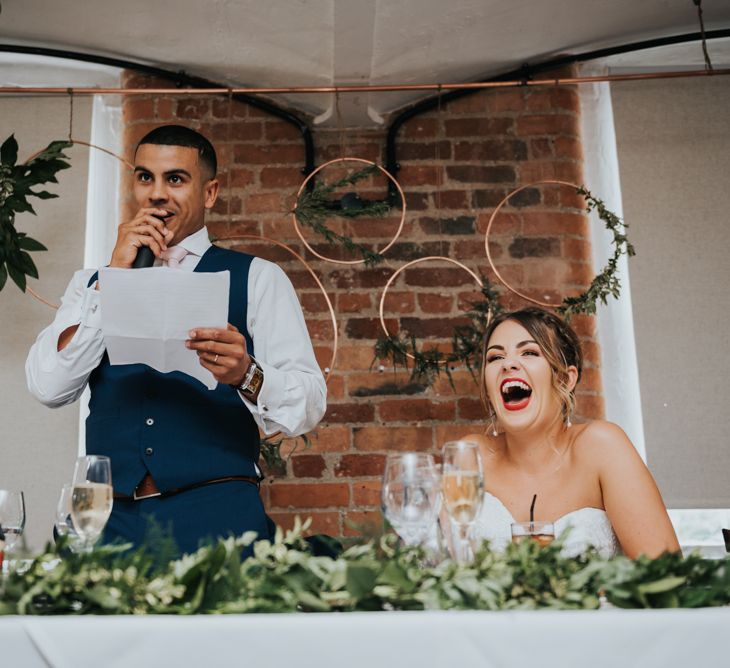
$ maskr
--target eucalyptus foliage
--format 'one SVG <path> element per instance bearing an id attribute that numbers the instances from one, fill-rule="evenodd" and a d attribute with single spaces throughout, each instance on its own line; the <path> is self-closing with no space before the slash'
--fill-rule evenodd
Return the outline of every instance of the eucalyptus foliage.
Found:
<path id="1" fill-rule="evenodd" d="M 451 352 L 444 353 L 434 346 L 421 349 L 417 337 L 400 335 L 379 338 L 375 345 L 375 359 L 390 359 L 395 367 L 411 368 L 411 379 L 423 382 L 430 386 L 443 371 L 451 381 L 451 369 L 456 365 L 465 366 L 474 377 L 474 370 L 479 368 L 480 363 L 482 339 L 492 316 L 502 311 L 496 291 L 484 279 L 483 300 L 471 305 L 471 310 L 465 314 L 471 321 L 470 325 L 456 327 L 452 336 Z M 595 314 L 598 301 L 606 304 L 609 297 L 619 298 L 620 294 L 620 280 L 617 275 L 619 258 L 623 255 L 632 256 L 636 253 L 625 233 L 627 225 L 615 214 L 606 207 L 603 201 L 597 198 L 585 188 L 577 188 L 577 193 L 584 196 L 586 203 L 586 212 L 590 213 L 595 210 L 613 237 L 614 253 L 600 273 L 595 276 L 587 290 L 575 297 L 566 297 L 556 310 L 567 322 L 575 314 Z"/>
<path id="2" fill-rule="evenodd" d="M 56 172 L 71 167 L 63 151 L 73 145 L 68 141 L 53 141 L 42 151 L 26 163 L 17 164 L 18 146 L 16 139 L 11 134 L 0 147 L 0 291 L 4 287 L 9 275 L 23 292 L 26 288 L 26 275 L 38 279 L 38 270 L 29 252 L 47 250 L 45 246 L 25 233 L 19 232 L 15 229 L 15 215 L 26 212 L 36 214 L 27 198 L 50 199 L 59 196 L 44 190 L 31 190 L 35 186 L 47 183 L 57 183 Z"/>
<path id="3" fill-rule="evenodd" d="M 606 306 L 609 295 L 617 299 L 620 295 L 620 280 L 617 275 L 619 258 L 623 255 L 630 257 L 635 256 L 635 249 L 628 239 L 625 232 L 627 225 L 614 213 L 607 208 L 602 200 L 595 197 L 584 186 L 577 190 L 578 194 L 583 195 L 586 201 L 586 211 L 590 213 L 595 210 L 600 220 L 604 222 L 606 229 L 612 233 L 613 239 L 614 253 L 600 273 L 594 277 L 588 289 L 577 297 L 566 297 L 556 310 L 568 321 L 572 315 L 583 313 L 589 315 L 596 313 L 597 304 L 599 300 Z"/>
<path id="4" fill-rule="evenodd" d="M 375 345 L 375 359 L 390 359 L 394 368 L 400 366 L 411 369 L 411 380 L 422 382 L 431 385 L 441 373 L 445 373 L 453 386 L 451 371 L 455 365 L 464 365 L 476 379 L 475 372 L 480 368 L 482 340 L 487 327 L 494 316 L 499 314 L 502 310 L 497 293 L 486 278 L 482 278 L 482 299 L 471 303 L 471 308 L 465 315 L 471 320 L 470 324 L 457 326 L 453 331 L 450 352 L 444 352 L 434 346 L 420 348 L 416 336 L 394 335 L 379 338 Z"/>
<path id="5" fill-rule="evenodd" d="M 265 463 L 267 472 L 272 475 L 286 475 L 286 462 L 294 453 L 298 448 L 300 441 L 303 445 L 305 450 L 311 448 L 311 440 L 309 434 L 304 434 L 294 438 L 295 444 L 285 459 L 281 454 L 281 445 L 287 437 L 281 436 L 261 437 L 259 442 L 260 450 L 260 456 Z"/>
<path id="6" fill-rule="evenodd" d="M 620 607 L 649 608 L 718 606 L 730 604 L 730 561 L 710 561 L 673 554 L 633 561 L 623 557 L 607 560 L 590 551 L 571 559 L 560 554 L 560 540 L 544 548 L 530 541 L 508 546 L 505 554 L 496 554 L 486 543 L 478 550 L 474 564 L 460 565 L 448 559 L 435 566 L 425 565 L 426 557 L 421 549 L 400 546 L 391 534 L 347 549 L 339 558 L 316 556 L 307 551 L 301 533 L 308 527 L 298 522 L 294 530 L 285 533 L 278 529 L 275 540 L 254 542 L 252 556 L 242 560 L 242 552 L 254 541 L 254 533 L 223 540 L 161 566 L 144 550 L 130 551 L 123 546 L 101 547 L 89 555 L 75 555 L 51 546 L 24 568 L 10 571 L 3 583 L 0 614 L 46 615 L 53 614 L 173 614 L 356 611 L 447 609 L 493 610 L 514 609 L 597 609 L 603 600 Z"/>
<path id="7" fill-rule="evenodd" d="M 383 255 L 353 241 L 351 237 L 337 233 L 327 226 L 326 219 L 334 215 L 348 218 L 379 217 L 385 216 L 391 208 L 387 201 L 370 201 L 358 200 L 359 206 L 336 208 L 331 198 L 332 193 L 338 189 L 355 183 L 373 174 L 378 169 L 376 165 L 371 165 L 328 185 L 317 183 L 309 190 L 305 188 L 298 199 L 293 213 L 301 224 L 308 226 L 330 243 L 337 243 L 350 252 L 360 254 L 367 266 L 371 266 L 380 262 L 384 259 Z"/>

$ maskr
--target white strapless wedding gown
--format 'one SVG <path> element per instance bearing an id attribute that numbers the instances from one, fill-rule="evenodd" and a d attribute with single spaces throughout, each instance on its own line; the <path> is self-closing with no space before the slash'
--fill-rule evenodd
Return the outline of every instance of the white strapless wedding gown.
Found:
<path id="1" fill-rule="evenodd" d="M 572 528 L 565 540 L 562 553 L 567 556 L 575 556 L 590 546 L 594 547 L 602 556 L 607 558 L 621 554 L 620 545 L 605 511 L 590 507 L 585 507 L 566 514 L 554 521 L 555 534 L 558 538 L 568 526 Z M 485 491 L 483 504 L 473 528 L 473 537 L 478 540 L 489 539 L 491 548 L 497 551 L 503 551 L 511 540 L 511 524 L 515 521 L 509 511 L 497 497 Z"/>

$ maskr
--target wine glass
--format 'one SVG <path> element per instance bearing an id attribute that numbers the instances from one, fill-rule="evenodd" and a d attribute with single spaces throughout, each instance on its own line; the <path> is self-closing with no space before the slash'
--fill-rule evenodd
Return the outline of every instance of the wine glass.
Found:
<path id="1" fill-rule="evenodd" d="M 22 491 L 17 492 L 6 490 L 0 490 L 0 535 L 0 541 L 4 541 L 4 549 L 0 549 L 0 552 L 4 551 L 9 553 L 23 532 L 26 518 L 24 496 Z"/>
<path id="2" fill-rule="evenodd" d="M 386 462 L 382 490 L 382 503 L 383 513 L 401 539 L 408 545 L 420 545 L 429 537 L 437 520 L 441 504 L 439 475 L 432 456 L 428 454 L 408 452 L 389 456 Z"/>
<path id="3" fill-rule="evenodd" d="M 113 491 L 111 481 L 111 463 L 109 457 L 94 455 L 88 455 L 76 459 L 71 496 L 71 508 L 70 513 L 73 527 L 81 539 L 79 550 L 83 552 L 90 552 L 101 534 L 110 516 L 113 502 Z"/>
<path id="4" fill-rule="evenodd" d="M 443 499 L 447 513 L 458 528 L 458 533 L 453 542 L 454 555 L 458 562 L 467 563 L 473 560 L 473 552 L 470 540 L 470 532 L 481 508 L 483 497 L 483 475 L 478 443 L 460 440 L 446 443 L 443 447 L 442 478 Z"/>
<path id="5" fill-rule="evenodd" d="M 73 485 L 69 484 L 64 484 L 62 488 L 56 509 L 54 525 L 58 536 L 68 536 L 68 548 L 73 552 L 78 551 L 82 543 L 82 539 L 76 531 L 71 516 L 73 489 Z"/>

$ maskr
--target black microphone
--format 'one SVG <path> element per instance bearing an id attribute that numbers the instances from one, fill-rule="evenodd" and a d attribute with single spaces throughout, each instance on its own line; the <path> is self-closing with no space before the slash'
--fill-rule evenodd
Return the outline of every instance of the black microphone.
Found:
<path id="1" fill-rule="evenodd" d="M 153 266 L 155 258 L 153 251 L 147 246 L 141 246 L 133 263 L 131 268 L 144 268 Z"/>
<path id="2" fill-rule="evenodd" d="M 136 258 L 132 265 L 132 268 L 145 268 L 153 266 L 155 258 L 154 254 L 150 247 L 146 246 L 141 246 L 138 251 Z M 153 217 L 158 219 L 164 222 L 164 218 L 154 214 Z"/>

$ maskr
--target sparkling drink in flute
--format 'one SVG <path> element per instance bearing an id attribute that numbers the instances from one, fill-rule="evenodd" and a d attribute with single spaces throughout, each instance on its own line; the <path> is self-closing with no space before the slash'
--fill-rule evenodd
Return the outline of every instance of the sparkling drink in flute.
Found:
<path id="1" fill-rule="evenodd" d="M 470 541 L 470 530 L 481 508 L 483 497 L 483 476 L 478 444 L 467 441 L 453 441 L 445 444 L 443 448 L 442 483 L 444 506 L 448 514 L 458 528 L 457 535 L 452 537 L 454 556 L 459 562 L 468 562 L 474 559 Z"/>
<path id="2" fill-rule="evenodd" d="M 459 524 L 470 524 L 474 522 L 481 506 L 482 488 L 481 474 L 470 472 L 463 473 L 453 471 L 448 473 L 444 473 L 442 477 L 442 487 L 445 507 L 450 516 Z"/>
<path id="3" fill-rule="evenodd" d="M 111 483 L 111 465 L 108 457 L 92 455 L 78 458 L 76 462 L 71 500 L 71 517 L 74 529 L 82 540 L 80 550 L 86 552 L 91 551 L 102 532 L 111 513 L 113 502 L 113 489 Z"/>
<path id="4" fill-rule="evenodd" d="M 98 538 L 107 522 L 112 510 L 112 489 L 110 485 L 98 483 L 75 484 L 73 489 L 71 507 L 71 515 L 74 526 L 79 534 L 87 538 Z"/>

